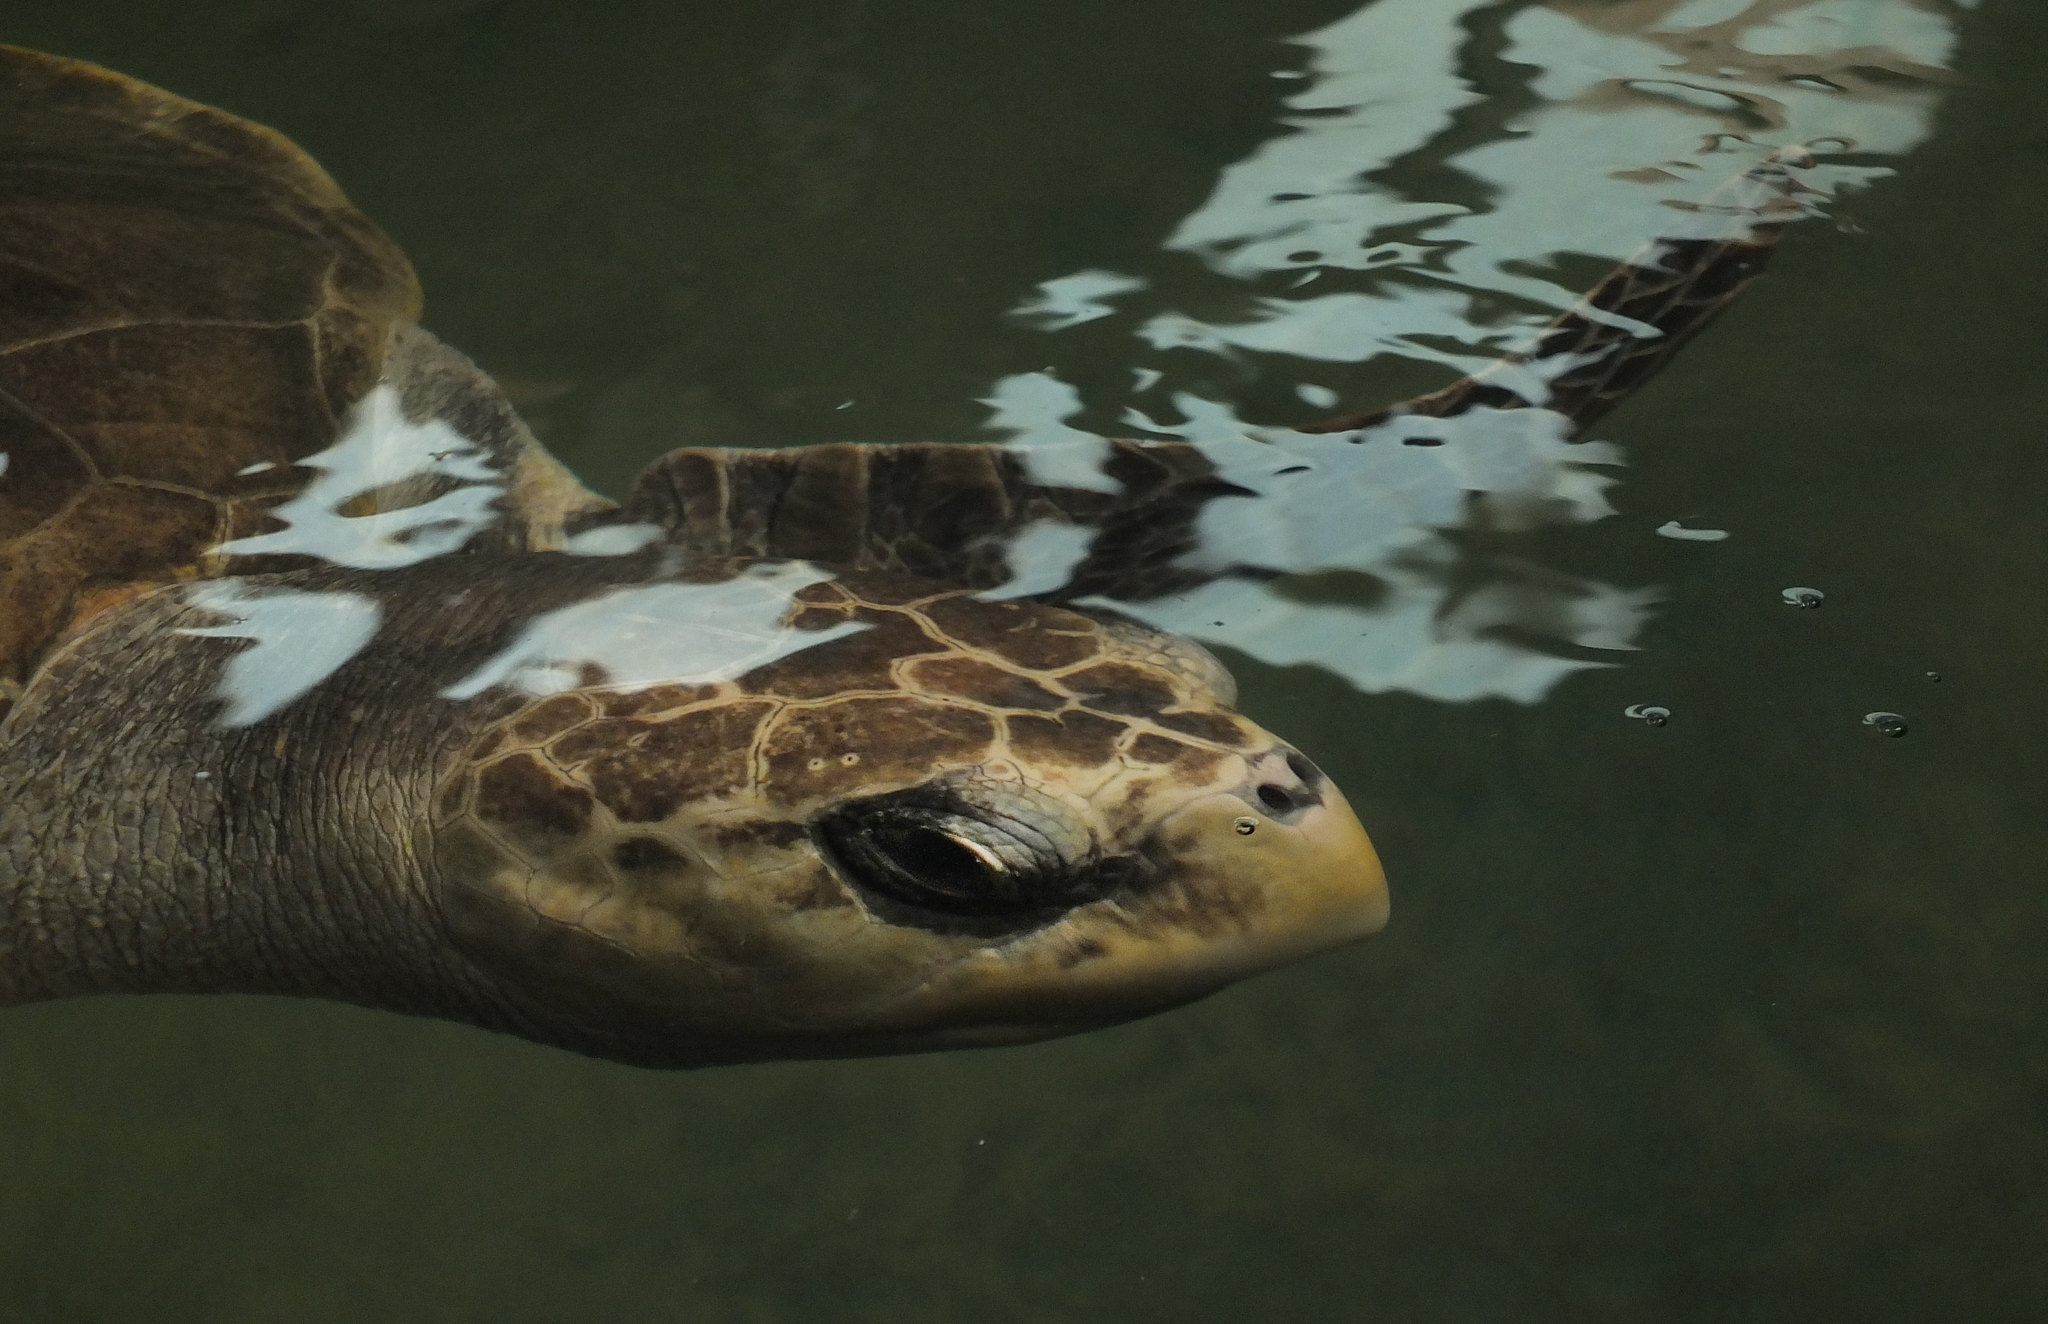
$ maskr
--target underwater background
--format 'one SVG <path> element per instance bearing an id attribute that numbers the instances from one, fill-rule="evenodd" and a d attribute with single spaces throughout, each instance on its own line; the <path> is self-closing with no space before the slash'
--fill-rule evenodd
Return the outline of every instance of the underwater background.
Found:
<path id="1" fill-rule="evenodd" d="M 607 492 L 673 445 L 996 439 L 1058 432 L 1211 437 L 1402 399 L 1488 359 L 1653 232 L 1673 196 L 1771 143 L 1830 138 L 1840 198 L 1791 230 L 1765 279 L 1595 434 L 1604 460 L 1538 466 L 1527 519 L 1389 523 L 1327 596 L 1366 619 L 1359 639 L 1428 637 L 1397 657 L 1324 635 L 1305 659 L 1261 634 L 1215 637 L 1257 721 L 1294 740 L 1345 788 L 1387 861 L 1395 912 L 1386 934 L 1137 1025 L 1025 1049 L 660 1075 L 455 1028 L 307 1002 L 158 998 L 57 1003 L 0 1014 L 0 1321 L 699 1320 L 2034 1320 L 2048 1310 L 2048 610 L 2048 77 L 2048 11 L 2025 0 L 1051 1 L 775 0 L 739 7 L 511 0 L 12 0 L 0 40 L 93 60 L 279 128 L 316 156 L 419 265 L 430 328 L 499 376 L 550 447 Z"/>

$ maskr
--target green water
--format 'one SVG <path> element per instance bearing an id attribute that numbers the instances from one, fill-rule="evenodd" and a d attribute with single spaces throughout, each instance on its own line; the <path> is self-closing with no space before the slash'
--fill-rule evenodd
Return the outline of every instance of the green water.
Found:
<path id="1" fill-rule="evenodd" d="M 1576 675 L 1538 706 L 1359 695 L 1325 672 L 1236 662 L 1252 715 L 1298 740 L 1350 793 L 1386 858 L 1396 909 L 1387 934 L 1146 1023 L 1033 1049 L 652 1075 L 446 1026 L 311 1004 L 167 998 L 50 1005 L 0 1014 L 0 1321 L 1166 1320 L 1619 1321 L 2037 1320 L 2048 1308 L 2048 727 L 2041 698 L 2048 412 L 2048 12 L 2026 0 L 1990 0 L 1963 18 L 1958 82 L 1901 173 L 1791 236 L 1766 282 L 1605 427 L 1631 453 L 1616 520 L 1554 540 L 1560 569 L 1667 588 L 1668 602 L 1625 668 Z M 762 3 L 746 7 L 304 0 L 11 4 L 0 39 L 94 59 L 280 127 L 306 145 L 413 255 L 428 289 L 428 325 L 508 380 L 551 445 L 612 491 L 672 444 L 981 437 L 981 396 L 1044 337 L 1001 316 L 1037 282 L 1083 267 L 1139 268 L 1224 169 L 1272 134 L 1280 37 L 1337 20 L 1353 2 Z M 1638 536 L 1673 515 L 1736 534 L 1708 550 Z M 1389 397 L 1441 378 L 1378 367 L 1356 381 Z M 1910 735 L 1884 740 L 1859 719 L 1880 708 L 1907 715 Z M 1788 610 L 1781 588 L 1824 587 L 1821 611 Z M 1619 716 L 1642 701 L 1674 710 L 1661 730 Z"/>

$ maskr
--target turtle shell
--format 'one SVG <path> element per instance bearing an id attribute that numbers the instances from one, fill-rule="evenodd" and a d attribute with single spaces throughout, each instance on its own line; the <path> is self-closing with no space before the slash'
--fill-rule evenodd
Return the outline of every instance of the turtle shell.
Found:
<path id="1" fill-rule="evenodd" d="M 309 474 L 294 463 L 333 444 L 347 411 L 378 379 L 396 331 L 417 321 L 422 297 L 409 262 L 313 161 L 280 134 L 91 65 L 0 47 L 0 716 L 50 645 L 102 589 L 210 575 L 219 569 L 210 549 L 267 525 L 265 511 L 303 486 Z"/>

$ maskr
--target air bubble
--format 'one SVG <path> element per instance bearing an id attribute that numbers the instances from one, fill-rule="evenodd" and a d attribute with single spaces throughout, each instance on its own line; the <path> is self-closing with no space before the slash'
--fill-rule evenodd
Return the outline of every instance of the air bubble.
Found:
<path id="1" fill-rule="evenodd" d="M 1895 738 L 1906 736 L 1910 728 L 1905 718 L 1897 713 L 1879 711 L 1865 714 L 1862 720 L 1864 724 L 1871 727 L 1884 736 Z"/>
<path id="2" fill-rule="evenodd" d="M 1819 608 L 1826 601 L 1826 595 L 1819 589 L 1810 587 L 1796 586 L 1786 588 L 1781 591 L 1781 598 L 1786 604 L 1796 608 L 1809 610 Z"/>
<path id="3" fill-rule="evenodd" d="M 1648 704 L 1635 704 L 1625 709 L 1625 714 L 1628 718 L 1641 721 L 1653 727 L 1664 727 L 1671 718 L 1671 710 L 1660 705 Z"/>

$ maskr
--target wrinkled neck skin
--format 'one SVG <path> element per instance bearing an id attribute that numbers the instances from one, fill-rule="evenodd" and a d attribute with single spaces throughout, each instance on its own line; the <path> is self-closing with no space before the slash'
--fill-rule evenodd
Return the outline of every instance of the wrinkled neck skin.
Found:
<path id="1" fill-rule="evenodd" d="M 191 590 L 173 586 L 106 612 L 56 652 L 0 726 L 0 1006 L 99 992 L 235 992 L 312 996 L 477 1024 L 577 1047 L 581 1038 L 479 968 L 449 942 L 440 915 L 427 812 L 434 785 L 452 757 L 509 702 L 502 692 L 459 703 L 439 694 L 502 646 L 536 606 L 572 601 L 621 577 L 627 566 L 555 556 L 451 557 L 399 572 L 310 571 L 238 581 L 249 592 L 352 590 L 381 600 L 384 625 L 370 644 L 303 697 L 246 726 L 223 724 L 222 669 L 247 641 L 182 633 L 220 624 L 220 616 L 191 604 Z"/>

